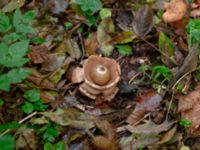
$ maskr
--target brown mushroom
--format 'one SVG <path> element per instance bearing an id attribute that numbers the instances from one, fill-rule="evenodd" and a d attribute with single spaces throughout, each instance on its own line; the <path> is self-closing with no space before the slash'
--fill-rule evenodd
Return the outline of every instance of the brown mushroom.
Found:
<path id="1" fill-rule="evenodd" d="M 118 63 L 113 59 L 100 57 L 98 56 L 91 55 L 83 64 L 83 68 L 78 67 L 73 71 L 72 76 L 72 82 L 75 83 L 79 83 L 83 81 L 83 82 L 79 87 L 79 91 L 84 95 L 92 99 L 96 99 L 98 95 L 103 95 L 104 99 L 108 101 L 112 100 L 115 96 L 118 91 L 117 84 L 119 82 L 120 78 L 120 67 Z"/>
<path id="2" fill-rule="evenodd" d="M 171 2 L 170 3 L 164 2 L 164 9 L 166 10 L 162 17 L 164 21 L 164 22 L 169 23 L 175 22 L 181 20 L 185 15 L 187 11 L 187 5 L 185 1 L 186 0 L 171 0 Z"/>

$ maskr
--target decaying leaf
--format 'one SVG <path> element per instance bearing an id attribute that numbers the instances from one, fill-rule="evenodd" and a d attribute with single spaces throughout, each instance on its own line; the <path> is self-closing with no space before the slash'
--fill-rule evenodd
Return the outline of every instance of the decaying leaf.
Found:
<path id="1" fill-rule="evenodd" d="M 79 46 L 75 40 L 67 37 L 65 38 L 64 39 L 62 43 L 61 43 L 55 51 L 55 52 L 60 53 L 62 54 L 67 52 L 71 57 L 78 60 L 82 55 L 82 53 L 79 47 Z"/>
<path id="2" fill-rule="evenodd" d="M 118 26 L 124 31 L 127 32 L 125 31 L 131 32 L 132 30 L 133 19 L 134 19 L 132 12 L 126 11 L 119 11 L 117 16 L 116 21 L 118 22 Z"/>
<path id="3" fill-rule="evenodd" d="M 149 33 L 152 29 L 154 24 L 154 19 L 153 12 L 152 8 L 148 5 L 145 5 L 138 9 L 138 10 L 135 14 L 135 16 L 133 24 L 133 28 L 135 33 L 141 37 L 143 37 Z"/>
<path id="4" fill-rule="evenodd" d="M 178 71 L 175 75 L 170 81 L 167 87 L 167 89 L 171 88 L 181 76 L 188 72 L 192 71 L 193 70 L 197 67 L 198 59 L 198 44 L 194 44 L 191 48 L 190 50 L 189 48 L 189 52 L 182 65 Z"/>
<path id="5" fill-rule="evenodd" d="M 138 36 L 134 35 L 136 34 L 130 31 L 125 31 L 123 32 L 122 32 L 118 34 L 114 37 L 113 36 L 113 40 L 112 41 L 117 44 L 123 44 L 131 42 Z"/>
<path id="6" fill-rule="evenodd" d="M 39 64 L 45 62 L 46 59 L 47 61 L 48 50 L 47 52 L 47 47 L 44 45 L 38 45 L 40 46 L 35 46 L 31 47 L 31 50 L 28 54 L 28 59 L 29 57 L 34 64 Z"/>
<path id="7" fill-rule="evenodd" d="M 5 12 L 10 12 L 14 10 L 23 6 L 25 2 L 25 0 L 11 0 L 8 4 L 3 7 L 2 11 Z"/>
<path id="8" fill-rule="evenodd" d="M 66 57 L 64 54 L 53 53 L 55 54 L 50 54 L 46 56 L 46 59 L 42 65 L 42 71 L 54 71 L 62 66 L 62 64 L 63 64 Z"/>
<path id="9" fill-rule="evenodd" d="M 198 84 L 198 85 L 195 89 L 195 90 L 188 94 L 184 96 L 181 96 L 179 99 L 178 111 L 183 115 L 183 118 L 188 120 L 192 122 L 192 126 L 188 127 L 189 131 L 189 132 L 193 132 L 199 129 L 200 125 L 200 119 L 199 115 L 200 111 L 200 84 Z"/>
<path id="10" fill-rule="evenodd" d="M 159 125 L 157 125 L 154 123 L 150 121 L 146 121 L 145 124 L 140 125 L 136 126 L 135 127 L 130 125 L 126 126 L 126 128 L 134 135 L 132 135 L 128 137 L 123 137 L 120 141 L 120 145 L 123 150 L 136 150 L 140 147 L 145 147 L 145 146 L 154 144 L 159 141 L 159 134 L 164 131 L 166 131 L 175 123 L 173 122 L 168 122 L 166 121 Z"/>
<path id="11" fill-rule="evenodd" d="M 58 109 L 54 112 L 42 112 L 40 113 L 58 124 L 62 126 L 68 126 L 80 129 L 89 129 L 93 127 L 94 127 L 94 122 L 93 122 L 95 118 L 94 116 L 78 111 L 77 110 L 72 108 L 67 108 L 69 109 Z"/>
<path id="12" fill-rule="evenodd" d="M 109 56 L 112 52 L 114 48 L 113 44 L 111 43 L 110 43 L 112 39 L 110 35 L 110 33 L 113 33 L 115 29 L 115 27 L 111 17 L 107 17 L 103 19 L 99 25 L 97 31 L 97 39 L 99 43 L 102 53 L 106 56 Z"/>
<path id="13" fill-rule="evenodd" d="M 36 150 L 36 137 L 35 132 L 34 130 L 30 128 L 27 128 L 23 130 L 20 134 L 16 141 L 16 149 L 27 149 Z"/>
<path id="14" fill-rule="evenodd" d="M 127 128 L 130 132 L 137 134 L 141 134 L 145 135 L 152 134 L 156 134 L 156 135 L 164 131 L 166 131 L 175 123 L 173 122 L 168 122 L 166 121 L 161 124 L 157 125 L 154 123 L 150 121 L 146 121 L 146 123 L 141 125 L 135 126 L 127 125 L 126 129 Z"/>
<path id="15" fill-rule="evenodd" d="M 88 37 L 85 41 L 84 39 L 85 49 L 85 50 L 88 56 L 89 54 L 89 56 L 92 55 L 96 55 L 97 54 L 96 51 L 99 47 L 98 40 L 97 42 L 97 37 L 96 33 L 92 33 L 91 34 L 90 33 Z"/>
<path id="16" fill-rule="evenodd" d="M 94 145 L 102 150 L 116 150 L 115 146 L 112 141 L 111 141 L 107 138 L 103 136 L 95 136 L 93 139 L 93 143 Z"/>
<path id="17" fill-rule="evenodd" d="M 114 127 L 109 122 L 105 120 L 100 120 L 102 121 L 98 120 L 97 119 L 96 124 L 97 128 L 100 129 L 105 136 L 107 138 L 111 141 L 114 142 L 115 139 L 114 139 L 116 135 L 116 131 Z"/>
<path id="18" fill-rule="evenodd" d="M 156 93 L 157 92 L 151 91 L 147 91 L 140 93 L 136 98 L 137 104 L 136 102 L 136 106 L 134 110 L 129 116 L 126 121 L 128 123 L 132 125 L 133 125 L 139 121 L 143 118 L 145 113 L 147 112 L 154 111 L 156 107 L 157 108 L 160 104 L 161 99 L 162 100 L 161 96 Z"/>
<path id="19" fill-rule="evenodd" d="M 68 6 L 68 1 L 64 0 L 53 0 L 54 5 L 55 6 L 51 8 L 52 12 L 56 14 L 58 14 L 62 12 L 64 12 L 64 11 Z"/>
<path id="20" fill-rule="evenodd" d="M 169 141 L 173 138 L 175 133 L 176 133 L 177 129 L 177 126 L 175 126 L 163 135 L 158 143 L 155 144 L 163 144 Z"/>
<path id="21" fill-rule="evenodd" d="M 144 147 L 148 145 L 151 145 L 159 141 L 159 138 L 154 135 L 141 135 L 138 137 L 137 138 L 132 135 L 127 137 L 122 137 L 120 141 L 120 146 L 122 150 L 138 150 L 140 148 Z"/>

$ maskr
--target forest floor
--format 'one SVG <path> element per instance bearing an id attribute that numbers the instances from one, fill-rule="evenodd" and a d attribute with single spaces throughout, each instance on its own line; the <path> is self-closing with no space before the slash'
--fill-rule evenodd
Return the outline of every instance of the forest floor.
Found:
<path id="1" fill-rule="evenodd" d="M 15 149 L 30 150 L 139 150 L 200 150 L 200 69 L 199 65 L 200 29 L 200 0 L 173 0 L 169 1 L 159 0 L 26 0 L 1 0 L 0 7 L 0 150 L 11 150 Z"/>

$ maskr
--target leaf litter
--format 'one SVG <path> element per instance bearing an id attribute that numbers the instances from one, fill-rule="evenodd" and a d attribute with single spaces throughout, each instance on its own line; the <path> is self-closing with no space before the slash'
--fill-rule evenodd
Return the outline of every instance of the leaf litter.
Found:
<path id="1" fill-rule="evenodd" d="M 15 149 L 39 149 L 79 150 L 83 149 L 92 150 L 100 149 L 105 150 L 177 149 L 198 149 L 200 123 L 199 118 L 200 107 L 199 82 L 200 78 L 199 59 L 199 34 L 200 30 L 199 13 L 199 1 L 171 0 L 167 2 L 158 0 L 153 1 L 109 0 L 54 0 L 46 1 L 32 0 L 28 1 L 20 0 L 3 0 L 0 5 L 0 87 L 0 147 L 10 150 Z M 98 79 L 108 78 L 109 83 L 99 82 L 90 75 L 97 75 Z M 90 58 L 96 58 L 85 70 L 85 65 Z M 115 61 L 115 66 L 111 65 L 111 61 Z M 98 65 L 97 60 L 103 58 Z M 117 77 L 113 74 L 117 72 Z"/>

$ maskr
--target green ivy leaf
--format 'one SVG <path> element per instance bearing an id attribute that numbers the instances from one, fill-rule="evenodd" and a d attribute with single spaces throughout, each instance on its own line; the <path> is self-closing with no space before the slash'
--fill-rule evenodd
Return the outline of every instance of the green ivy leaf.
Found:
<path id="1" fill-rule="evenodd" d="M 30 11 L 23 15 L 21 13 L 20 9 L 16 9 L 16 10 L 13 17 L 13 24 L 17 33 L 24 33 L 22 34 L 30 33 L 34 33 L 35 31 L 36 30 L 29 25 L 32 20 L 33 20 L 35 16 L 35 12 L 34 11 Z"/>
<path id="2" fill-rule="evenodd" d="M 29 102 L 25 102 L 25 103 L 22 107 L 23 113 L 24 111 L 27 115 L 28 114 L 32 113 L 34 109 L 33 104 L 32 104 Z"/>
<path id="3" fill-rule="evenodd" d="M 44 146 L 44 150 L 54 150 L 54 145 L 48 142 L 49 143 L 45 143 Z"/>
<path id="4" fill-rule="evenodd" d="M 65 150 L 65 146 L 64 142 L 59 142 L 54 145 L 55 150 Z"/>
<path id="5" fill-rule="evenodd" d="M 13 26 L 16 28 L 21 22 L 22 16 L 21 12 L 19 8 L 17 8 L 14 13 L 13 18 Z"/>
<path id="6" fill-rule="evenodd" d="M 132 53 L 132 47 L 128 45 L 117 45 L 116 47 L 119 53 L 124 56 L 127 55 L 133 54 Z"/>
<path id="7" fill-rule="evenodd" d="M 17 42 L 13 44 L 8 48 L 6 44 L 2 43 L 0 45 L 0 54 L 1 52 L 0 59 L 0 64 L 1 64 L 7 67 L 19 67 L 23 65 L 24 64 L 30 60 L 28 58 L 24 58 L 24 57 L 27 53 L 28 52 L 29 40 L 25 40 L 23 41 Z"/>
<path id="8" fill-rule="evenodd" d="M 40 100 L 40 91 L 37 89 L 31 89 L 33 90 L 29 90 L 25 92 L 23 96 L 24 96 L 24 99 L 25 97 L 28 101 L 32 102 L 35 102 Z"/>
<path id="9" fill-rule="evenodd" d="M 6 14 L 0 13 L 0 32 L 7 32 L 11 27 L 10 22 L 8 16 L 4 15 Z"/>
<path id="10" fill-rule="evenodd" d="M 24 33 L 22 34 L 31 33 L 35 33 L 35 29 L 32 27 L 26 24 L 20 24 L 16 26 L 16 32 L 19 33 Z"/>
<path id="11" fill-rule="evenodd" d="M 46 130 L 45 131 L 45 132 L 42 137 L 44 141 L 52 142 L 56 139 L 55 138 L 59 136 L 59 132 L 56 127 L 52 126 L 47 126 Z"/>
<path id="12" fill-rule="evenodd" d="M 38 101 L 33 104 L 34 110 L 41 111 L 47 110 L 46 109 L 48 106 L 44 104 L 43 103 L 40 99 L 39 101 Z"/>
<path id="13" fill-rule="evenodd" d="M 33 10 L 31 11 L 29 11 L 24 14 L 22 18 L 23 20 L 23 22 L 28 23 L 34 19 L 36 15 L 35 11 Z"/>
<path id="14" fill-rule="evenodd" d="M 17 41 L 18 40 L 25 40 L 26 38 L 26 36 L 22 34 L 18 34 L 14 32 L 9 34 L 4 35 L 3 39 L 2 40 L 4 43 L 9 44 L 10 44 Z"/>
<path id="15" fill-rule="evenodd" d="M 21 69 L 13 69 L 6 74 L 4 74 L 0 75 L 0 90 L 9 91 L 10 89 L 10 84 L 14 83 L 18 83 L 22 81 L 31 73 L 30 70 L 28 70 L 20 68 Z"/>
<path id="16" fill-rule="evenodd" d="M 10 135 L 3 135 L 5 136 L 0 136 L 0 148 L 3 150 L 14 150 L 15 148 L 15 144 L 14 137 L 13 137 Z"/>
<path id="17" fill-rule="evenodd" d="M 80 5 L 82 11 L 86 13 L 89 12 L 94 13 L 98 11 L 102 8 L 102 4 L 100 0 L 76 0 L 76 3 Z"/>

